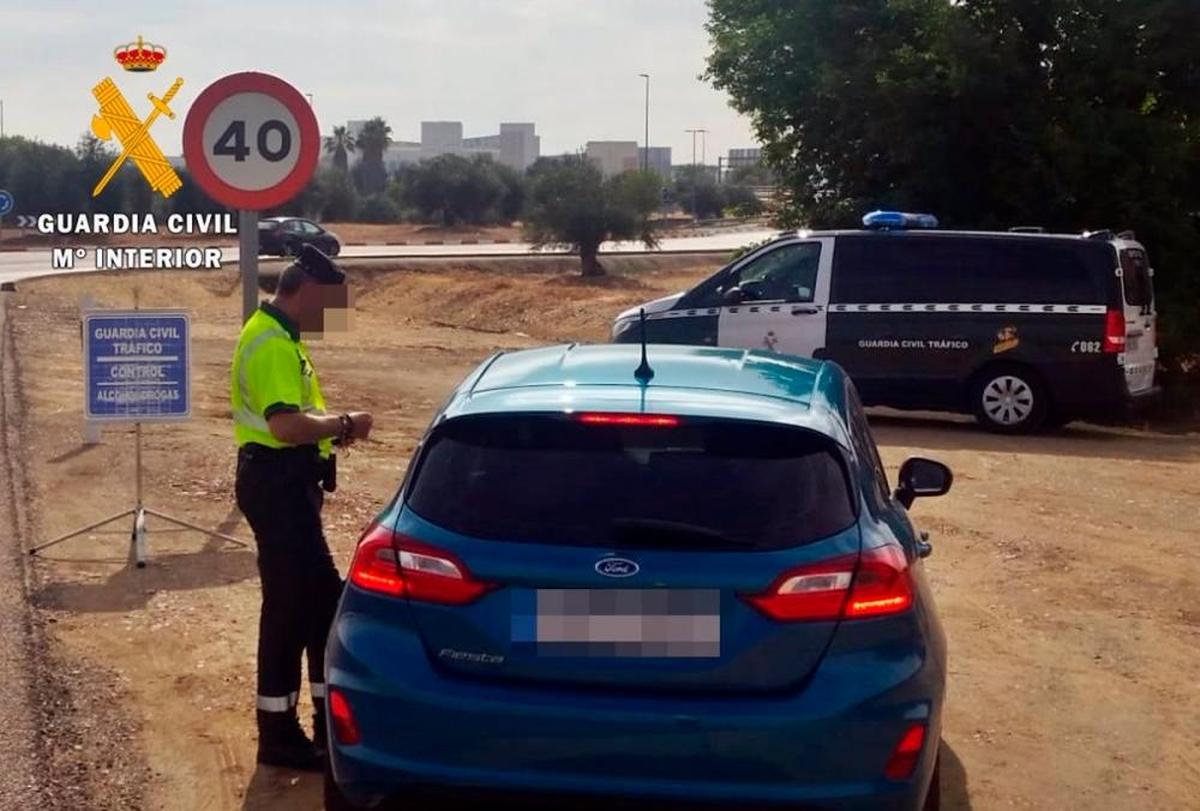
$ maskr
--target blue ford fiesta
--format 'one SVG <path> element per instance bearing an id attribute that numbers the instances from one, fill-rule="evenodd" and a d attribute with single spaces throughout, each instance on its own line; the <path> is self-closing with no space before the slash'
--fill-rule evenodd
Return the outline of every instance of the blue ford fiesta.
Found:
<path id="1" fill-rule="evenodd" d="M 360 540 L 329 642 L 327 671 L 331 766 L 325 798 L 330 809 L 364 808 L 429 790 L 644 799 L 656 805 L 705 801 L 801 808 L 936 809 L 940 723 L 946 670 L 945 642 L 921 562 L 929 550 L 906 516 L 914 497 L 946 493 L 952 474 L 937 461 L 909 459 L 891 491 L 853 385 L 837 365 L 755 351 L 650 345 L 645 366 L 638 345 L 568 346 L 496 354 L 467 377 L 435 417 L 396 496 Z"/>

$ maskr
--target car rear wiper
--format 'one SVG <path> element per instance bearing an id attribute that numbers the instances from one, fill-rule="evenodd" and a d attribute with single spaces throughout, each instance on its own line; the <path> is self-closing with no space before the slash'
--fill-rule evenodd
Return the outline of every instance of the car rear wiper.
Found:
<path id="1" fill-rule="evenodd" d="M 681 522 L 641 518 L 615 518 L 611 524 L 616 542 L 621 545 L 642 548 L 693 546 L 705 548 L 733 547 L 738 548 L 754 546 L 753 541 L 732 537 L 710 528 Z"/>

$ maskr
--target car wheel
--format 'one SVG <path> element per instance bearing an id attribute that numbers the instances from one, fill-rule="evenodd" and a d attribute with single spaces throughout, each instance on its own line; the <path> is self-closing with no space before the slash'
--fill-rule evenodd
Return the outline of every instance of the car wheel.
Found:
<path id="1" fill-rule="evenodd" d="M 340 253 L 340 249 L 341 245 L 337 242 L 334 242 L 329 245 L 329 247 L 327 251 L 327 255 L 332 256 L 338 256 Z"/>
<path id="2" fill-rule="evenodd" d="M 342 793 L 336 784 L 328 767 L 327 767 L 324 774 L 324 787 L 323 794 L 325 811 L 361 811 L 358 806 L 353 805 Z"/>
<path id="3" fill-rule="evenodd" d="M 1050 410 L 1049 397 L 1039 378 L 1027 368 L 1016 366 L 996 366 L 988 369 L 978 376 L 972 390 L 972 405 L 977 418 L 982 425 L 990 430 L 1003 433 L 1025 433 L 1036 431 L 1044 422 Z"/>
<path id="4" fill-rule="evenodd" d="M 298 255 L 298 251 L 294 243 L 290 242 L 285 242 L 282 248 L 281 256 L 286 257 L 294 257 Z"/>
<path id="5" fill-rule="evenodd" d="M 940 753 L 935 763 L 924 805 L 923 806 L 923 811 L 939 811 L 940 807 L 941 792 L 940 783 Z"/>

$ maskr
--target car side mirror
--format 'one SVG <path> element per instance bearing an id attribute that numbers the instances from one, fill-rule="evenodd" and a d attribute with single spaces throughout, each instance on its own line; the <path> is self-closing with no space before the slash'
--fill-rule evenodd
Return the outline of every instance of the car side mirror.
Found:
<path id="1" fill-rule="evenodd" d="M 919 457 L 914 457 L 905 461 L 899 471 L 898 485 L 894 493 L 894 498 L 902 504 L 907 510 L 916 498 L 938 496 L 943 495 L 950 490 L 953 482 L 953 474 L 949 467 L 937 461 Z"/>
<path id="2" fill-rule="evenodd" d="M 737 285 L 722 291 L 721 296 L 722 300 L 725 305 L 737 305 L 742 303 L 744 299 L 744 291 Z"/>

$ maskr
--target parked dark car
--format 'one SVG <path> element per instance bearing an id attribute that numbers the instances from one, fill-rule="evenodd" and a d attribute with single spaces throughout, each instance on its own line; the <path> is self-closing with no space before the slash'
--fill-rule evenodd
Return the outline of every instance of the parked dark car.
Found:
<path id="1" fill-rule="evenodd" d="M 258 225 L 260 253 L 282 256 L 296 256 L 304 245 L 311 244 L 332 257 L 340 252 L 341 243 L 336 234 L 307 219 L 292 217 L 273 217 L 261 220 Z"/>

